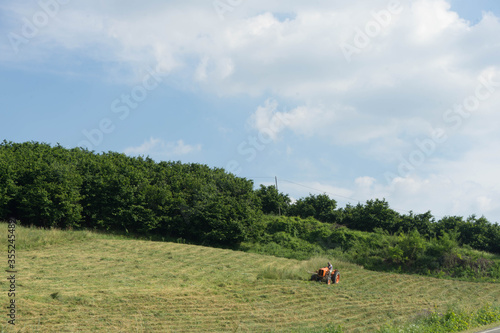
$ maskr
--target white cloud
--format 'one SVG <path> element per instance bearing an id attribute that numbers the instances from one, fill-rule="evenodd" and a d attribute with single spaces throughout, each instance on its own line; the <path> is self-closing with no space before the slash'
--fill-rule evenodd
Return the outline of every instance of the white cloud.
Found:
<path id="1" fill-rule="evenodd" d="M 402 180 L 397 184 L 395 192 L 391 196 L 391 201 L 396 205 L 400 204 L 413 209 L 427 210 L 431 209 L 435 215 L 455 215 L 468 216 L 473 214 L 484 215 L 487 217 L 498 216 L 500 205 L 490 205 L 493 197 L 497 203 L 500 198 L 500 193 L 496 191 L 492 191 L 480 184 L 462 180 L 456 181 L 440 176 L 432 176 L 426 179 L 417 179 L 413 178 Z"/>
<path id="2" fill-rule="evenodd" d="M 365 189 L 369 189 L 376 181 L 376 179 L 372 177 L 365 176 L 363 177 L 359 177 L 355 179 L 355 184 L 361 188 Z"/>
<path id="3" fill-rule="evenodd" d="M 195 75 L 195 80 L 198 81 L 206 81 L 207 79 L 207 73 L 208 57 L 203 57 L 200 61 L 196 70 Z"/>
<path id="4" fill-rule="evenodd" d="M 170 154 L 169 152 L 170 150 L 172 155 L 185 155 L 193 152 L 197 152 L 201 150 L 201 144 L 194 145 L 184 144 L 183 140 L 179 140 L 175 143 L 171 143 L 166 145 L 168 149 L 166 153 L 166 154 Z"/>
<path id="5" fill-rule="evenodd" d="M 240 94 L 258 95 L 270 91 L 275 97 L 296 99 L 301 103 L 314 100 L 327 105 L 334 103 L 351 107 L 360 99 L 380 98 L 382 94 L 396 96 L 411 94 L 420 95 L 416 89 L 427 86 L 426 99 L 453 100 L 452 92 L 463 88 L 475 74 L 467 69 L 475 67 L 482 56 L 497 56 L 500 46 L 484 47 L 484 42 L 494 38 L 499 28 L 499 21 L 487 15 L 482 22 L 472 27 L 450 10 L 449 4 L 441 0 L 400 1 L 402 10 L 379 35 L 373 37 L 368 47 L 354 57 L 352 63 L 346 62 L 339 46 L 344 41 L 354 39 L 358 28 L 363 30 L 367 22 L 375 21 L 372 13 L 387 10 L 389 1 L 372 1 L 368 7 L 364 1 L 354 1 L 349 4 L 325 3 L 320 7 L 307 3 L 277 1 L 273 3 L 258 1 L 241 5 L 234 9 L 224 21 L 220 20 L 211 3 L 201 2 L 164 2 L 154 1 L 139 5 L 131 2 L 110 1 L 105 4 L 91 0 L 84 3 L 73 2 L 64 6 L 32 42 L 36 47 L 20 55 L 40 59 L 40 53 L 57 53 L 64 50 L 99 61 L 128 65 L 134 73 L 140 71 L 148 64 L 165 73 L 193 77 L 192 85 L 203 84 L 204 89 L 223 95 Z M 11 4 L 8 8 L 16 19 L 11 29 L 20 33 L 22 16 L 29 17 L 35 8 L 29 5 Z M 277 13 L 285 10 L 294 14 L 289 19 L 279 20 Z M 473 41 L 479 47 L 470 54 L 467 45 Z M 416 114 L 415 106 L 407 105 L 406 114 Z M 364 114 L 374 110 L 359 110 Z"/>
<path id="6" fill-rule="evenodd" d="M 414 2 L 411 7 L 415 22 L 411 22 L 415 27 L 413 35 L 415 42 L 420 43 L 424 43 L 429 42 L 434 43 L 447 35 L 451 32 L 458 31 L 465 31 L 469 30 L 468 23 L 460 18 L 455 12 L 450 11 L 450 5 L 448 2 L 441 0 L 423 0 Z"/>
<path id="7" fill-rule="evenodd" d="M 337 186 L 322 183 L 318 182 L 310 182 L 296 183 L 285 180 L 278 179 L 279 183 L 279 188 L 280 192 L 295 194 L 294 197 L 299 198 L 307 196 L 309 193 L 316 195 L 324 193 L 328 195 L 333 199 L 340 201 L 344 201 L 348 200 L 353 197 L 354 192 L 353 190 Z"/>
<path id="8" fill-rule="evenodd" d="M 149 141 L 144 142 L 142 145 L 135 147 L 129 147 L 124 150 L 124 153 L 128 155 L 146 155 L 159 145 L 161 145 L 164 143 L 159 139 L 155 139 L 151 137 Z"/>
<path id="9" fill-rule="evenodd" d="M 363 115 L 354 108 L 340 105 L 334 105 L 327 107 L 323 105 L 301 105 L 289 111 L 277 111 L 281 108 L 276 100 L 266 100 L 263 105 L 259 106 L 249 119 L 251 127 L 275 140 L 279 137 L 280 133 L 288 129 L 297 135 L 307 137 L 314 137 L 326 140 L 333 145 L 343 146 L 348 145 L 369 144 L 370 150 L 369 154 L 378 158 L 387 158 L 393 152 L 395 147 L 401 147 L 402 143 L 397 137 L 402 134 L 413 137 L 420 134 L 430 135 L 434 130 L 428 122 L 420 118 L 400 119 L 389 119 L 372 115 Z"/>
<path id="10" fill-rule="evenodd" d="M 175 142 L 166 142 L 160 139 L 155 138 L 151 137 L 149 141 L 145 141 L 142 145 L 135 147 L 129 147 L 124 149 L 124 153 L 128 155 L 143 155 L 150 156 L 154 158 L 165 158 L 185 155 L 201 151 L 201 144 L 193 145 L 185 144 L 183 140 L 179 140 Z"/>
<path id="11" fill-rule="evenodd" d="M 269 135 L 275 141 L 278 134 L 287 128 L 300 135 L 304 135 L 309 137 L 318 134 L 323 134 L 327 132 L 331 132 L 331 126 L 333 126 L 337 118 L 337 113 L 335 109 L 328 109 L 321 105 L 317 106 L 307 106 L 305 105 L 299 106 L 289 111 L 278 111 L 279 106 L 277 100 L 266 100 L 264 105 L 259 106 L 249 119 L 251 126 L 261 133 Z"/>

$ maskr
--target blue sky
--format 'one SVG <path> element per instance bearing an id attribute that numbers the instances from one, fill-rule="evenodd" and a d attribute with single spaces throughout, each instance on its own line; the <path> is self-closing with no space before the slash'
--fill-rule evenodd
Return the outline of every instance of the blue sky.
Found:
<path id="1" fill-rule="evenodd" d="M 111 1 L 42 0 L 0 3 L 0 95 L 1 99 L 0 138 L 15 142 L 38 141 L 70 147 L 83 146 L 96 151 L 114 151 L 156 159 L 201 163 L 227 170 L 260 183 L 273 184 L 277 175 L 280 189 L 295 198 L 326 192 L 341 205 L 385 197 L 397 211 L 431 212 L 437 216 L 482 214 L 492 221 L 500 221 L 499 133 L 500 81 L 500 4 L 493 0 L 352 1 L 346 4 L 328 1 L 201 1 Z"/>

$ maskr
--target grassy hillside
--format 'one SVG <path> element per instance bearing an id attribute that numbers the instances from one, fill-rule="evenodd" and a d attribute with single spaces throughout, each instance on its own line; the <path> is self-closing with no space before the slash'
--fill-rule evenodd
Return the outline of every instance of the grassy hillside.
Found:
<path id="1" fill-rule="evenodd" d="M 81 231 L 46 231 L 17 227 L 17 302 L 19 310 L 15 330 L 8 326 L 4 315 L 0 325 L 2 330 L 21 332 L 161 332 L 227 331 L 232 332 L 291 331 L 295 332 L 321 330 L 331 323 L 343 326 L 347 332 L 371 332 L 387 322 L 406 322 L 425 312 L 435 310 L 444 312 L 450 306 L 468 309 L 477 308 L 485 304 L 500 304 L 500 289 L 498 284 L 461 282 L 417 276 L 372 272 L 355 265 L 337 261 L 333 258 L 317 258 L 306 261 L 300 261 L 241 252 L 181 244 L 131 240 Z M 309 271 L 325 264 L 327 260 L 332 260 L 333 265 L 341 271 L 341 284 L 331 286 L 307 281 Z M 0 304 L 7 305 L 8 280 L 0 279 Z M 0 247 L 6 249 L 7 225 L 0 225 Z"/>

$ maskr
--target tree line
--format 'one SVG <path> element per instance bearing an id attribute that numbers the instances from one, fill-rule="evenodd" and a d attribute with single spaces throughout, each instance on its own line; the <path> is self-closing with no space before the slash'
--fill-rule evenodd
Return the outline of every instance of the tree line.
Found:
<path id="1" fill-rule="evenodd" d="M 384 199 L 367 200 L 365 204 L 359 203 L 355 205 L 348 204 L 344 207 L 337 208 L 337 202 L 325 194 L 311 195 L 299 199 L 292 204 L 288 195 L 278 192 L 274 186 L 261 186 L 256 192 L 261 201 L 261 208 L 264 214 L 278 215 L 279 212 L 285 216 L 297 216 L 304 219 L 312 217 L 320 222 L 342 226 L 355 230 L 371 232 L 382 230 L 390 234 L 409 233 L 415 230 L 428 240 L 441 237 L 448 233 L 452 233 L 456 235 L 459 245 L 469 246 L 475 249 L 495 253 L 500 253 L 500 225 L 489 221 L 483 216 L 479 217 L 472 215 L 466 218 L 459 216 L 446 216 L 436 221 L 430 211 L 419 214 L 412 213 L 402 214 L 390 208 L 389 203 Z"/>
<path id="2" fill-rule="evenodd" d="M 179 162 L 156 162 L 148 158 L 132 157 L 113 152 L 97 154 L 82 148 L 66 149 L 60 145 L 53 147 L 47 144 L 34 142 L 16 143 L 4 141 L 0 146 L 0 219 L 15 218 L 23 224 L 44 227 L 71 228 L 84 228 L 185 239 L 199 243 L 223 246 L 234 246 L 246 238 L 260 212 L 251 181 L 227 173 L 222 169 L 196 164 L 183 164 Z"/>
<path id="3" fill-rule="evenodd" d="M 286 216 L 315 220 L 333 228 L 344 226 L 352 230 L 367 231 L 382 230 L 388 233 L 409 232 L 414 230 L 427 239 L 442 237 L 445 233 L 454 232 L 459 243 L 477 249 L 500 254 L 500 226 L 490 222 L 484 217 L 471 217 L 448 216 L 436 221 L 430 212 L 401 214 L 390 208 L 386 201 L 378 199 L 338 208 L 336 201 L 325 194 L 309 195 L 292 203 L 288 195 L 277 191 L 274 186 L 262 186 L 255 190 L 253 182 L 226 172 L 222 169 L 194 163 L 186 164 L 179 162 L 156 162 L 146 157 L 131 157 L 115 152 L 97 153 L 81 148 L 72 149 L 35 142 L 16 143 L 4 141 L 0 146 L 0 220 L 16 217 L 22 224 L 43 227 L 72 228 L 85 228 L 185 240 L 206 245 L 237 247 L 244 241 L 258 240 L 268 227 L 262 216 L 282 214 Z"/>

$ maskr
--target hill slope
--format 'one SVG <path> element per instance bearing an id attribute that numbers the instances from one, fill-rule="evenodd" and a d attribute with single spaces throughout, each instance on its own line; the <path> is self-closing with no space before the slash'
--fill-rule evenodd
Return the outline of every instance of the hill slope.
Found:
<path id="1" fill-rule="evenodd" d="M 299 261 L 192 245 L 120 239 L 86 232 L 43 231 L 17 227 L 19 249 L 17 253 L 18 276 L 16 301 L 19 310 L 15 330 L 26 332 L 155 332 L 231 331 L 235 332 L 320 330 L 330 323 L 340 324 L 349 332 L 369 332 L 389 321 L 405 321 L 428 310 L 444 310 L 450 305 L 476 308 L 487 303 L 500 303 L 500 289 L 497 284 L 460 282 L 415 276 L 372 272 L 352 264 L 339 262 L 332 258 L 319 258 L 303 262 Z M 331 259 L 335 267 L 341 270 L 341 284 L 331 286 L 307 281 L 307 271 L 325 263 L 326 259 Z M 0 304 L 7 304 L 7 293 L 0 294 Z M 2 290 L 8 289 L 7 280 L 1 279 L 0 286 Z M 5 224 L 0 224 L 1 233 L 7 235 Z M 5 241 L 2 236 L 0 245 L 6 248 Z M 1 322 L 2 328 L 6 328 L 6 322 Z"/>

